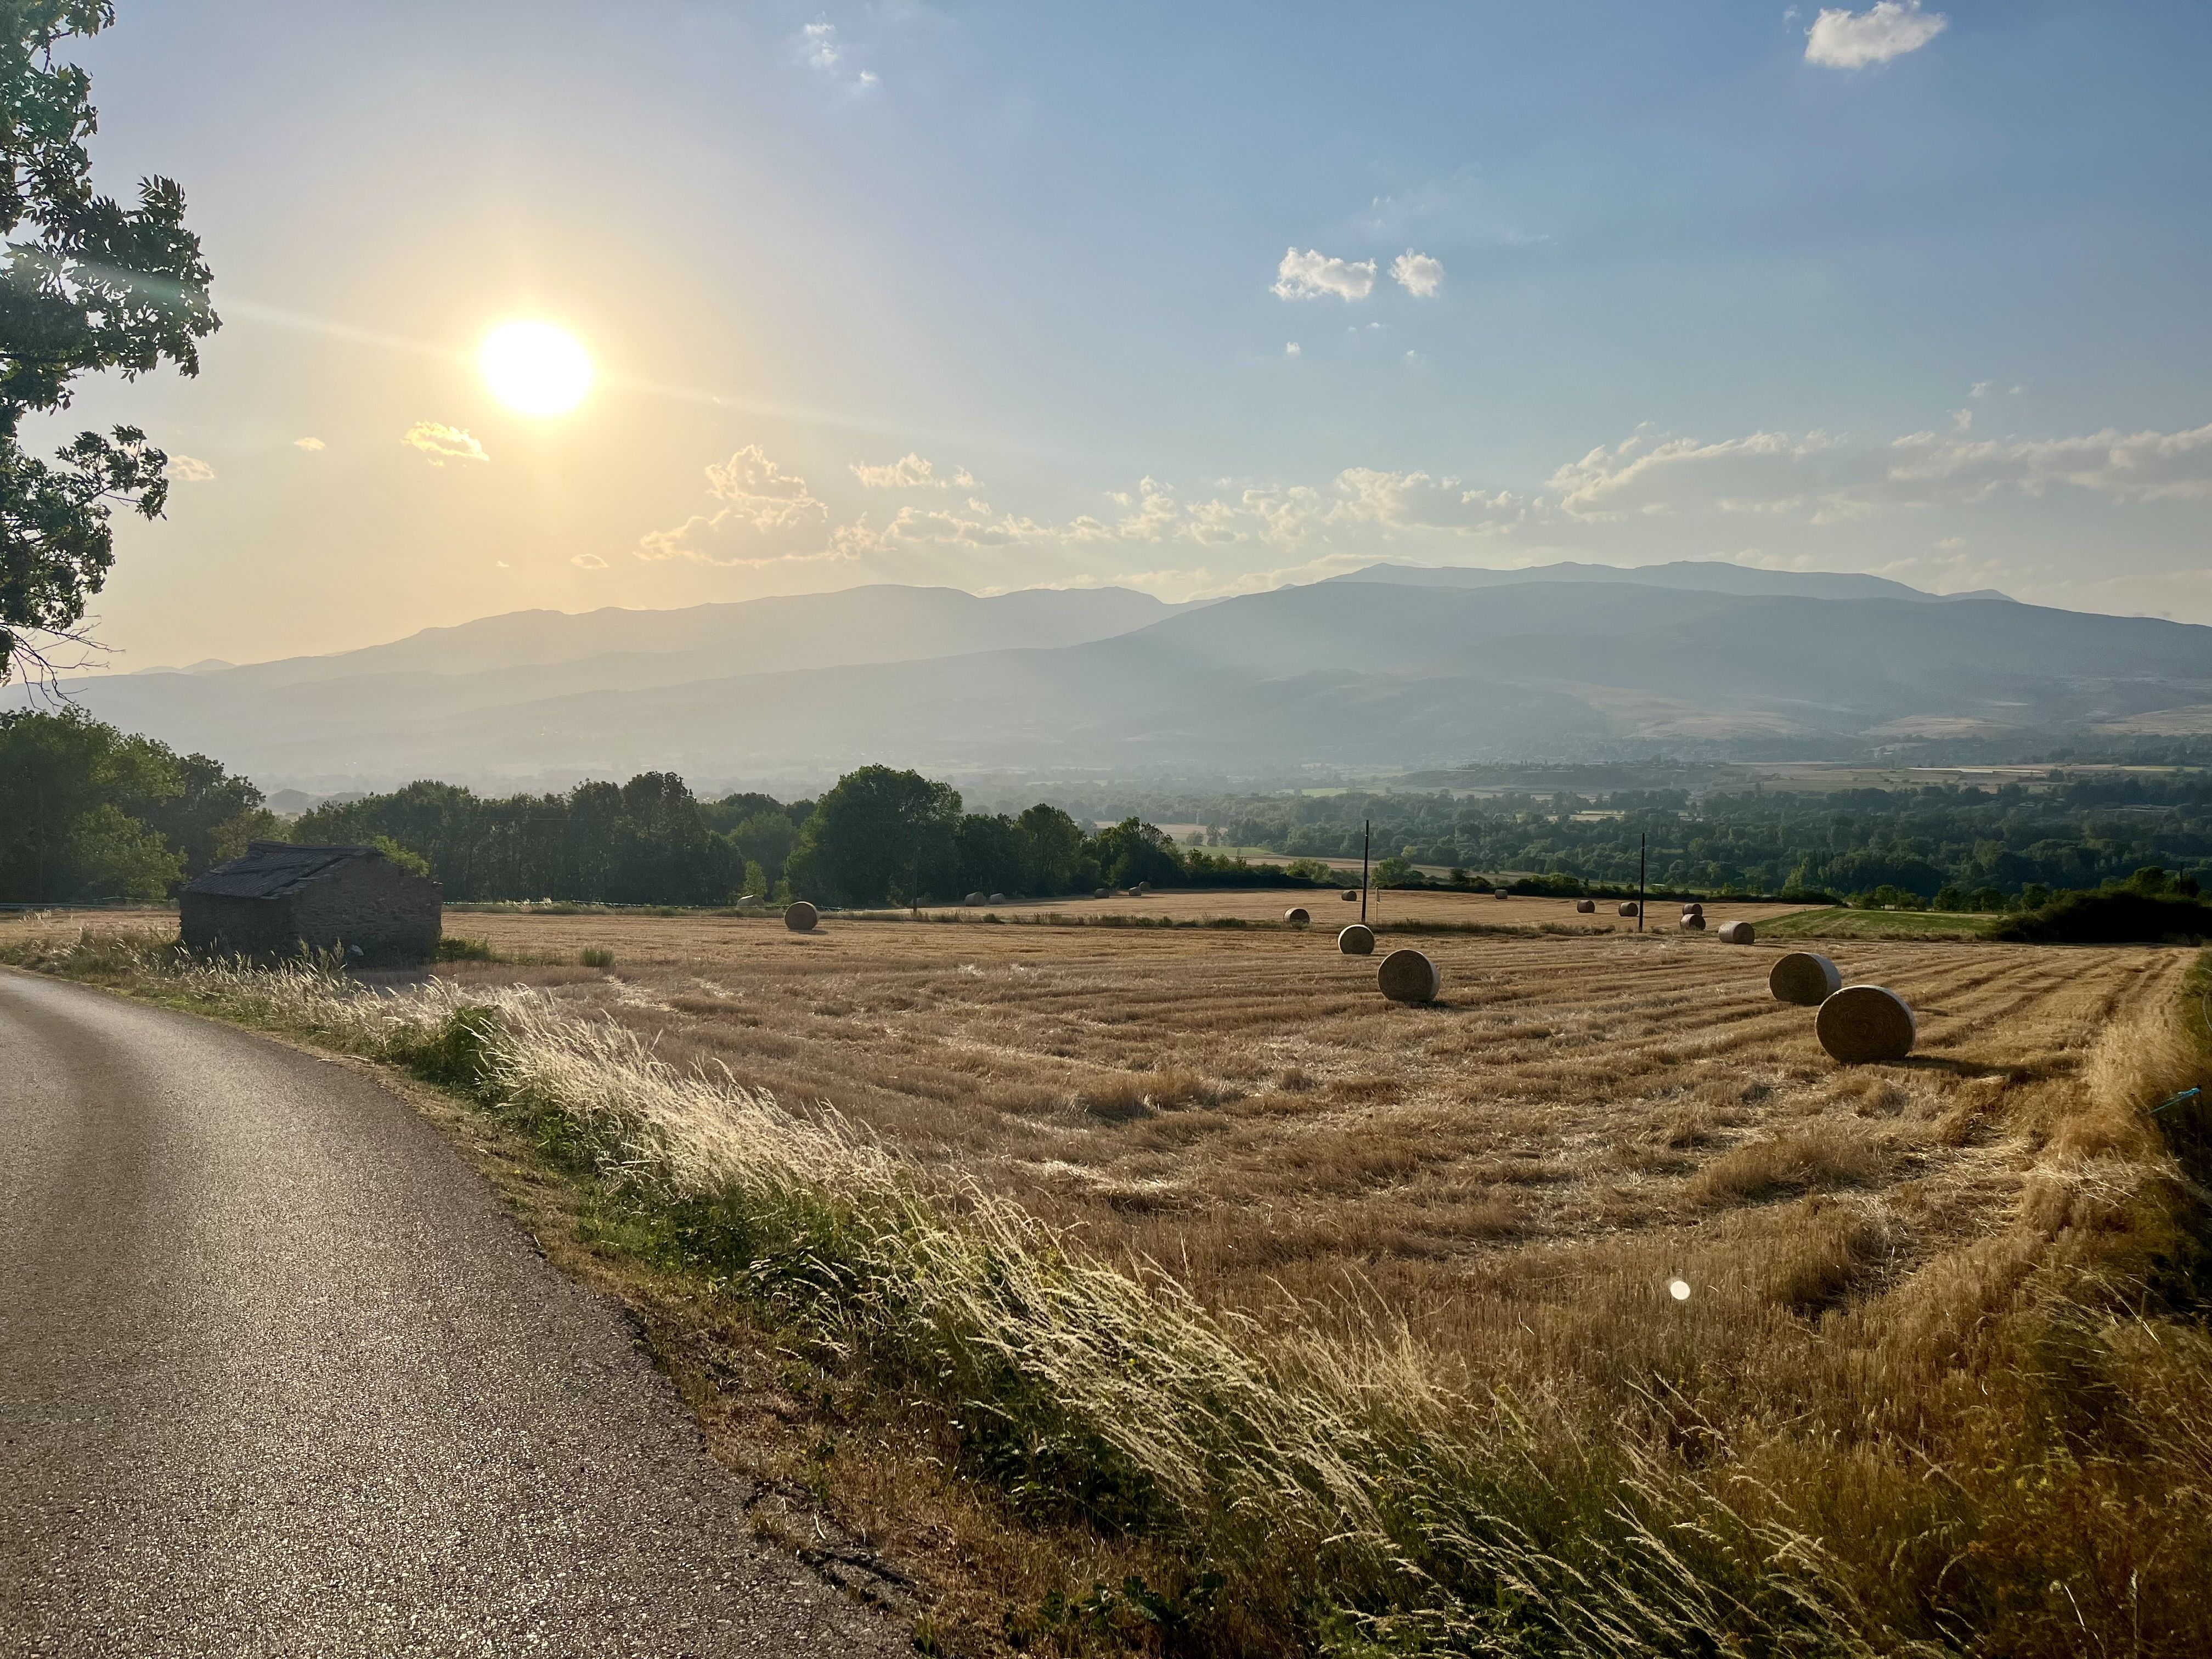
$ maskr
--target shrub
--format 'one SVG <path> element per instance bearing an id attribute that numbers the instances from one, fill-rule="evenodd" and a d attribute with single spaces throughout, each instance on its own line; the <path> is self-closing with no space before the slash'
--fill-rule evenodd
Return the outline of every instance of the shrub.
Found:
<path id="1" fill-rule="evenodd" d="M 599 947 L 586 947 L 580 951 L 579 958 L 580 965 L 590 968 L 610 969 L 615 964 L 615 957 L 611 950 Z"/>
<path id="2" fill-rule="evenodd" d="M 2212 939 L 2212 903 L 2176 896 L 2156 896 L 2124 889 L 2069 893 L 1997 925 L 1991 937 L 2018 942 L 2080 944 L 2122 944 Z"/>
<path id="3" fill-rule="evenodd" d="M 497 959 L 489 941 L 448 934 L 439 940 L 436 957 L 441 961 L 492 961 Z"/>

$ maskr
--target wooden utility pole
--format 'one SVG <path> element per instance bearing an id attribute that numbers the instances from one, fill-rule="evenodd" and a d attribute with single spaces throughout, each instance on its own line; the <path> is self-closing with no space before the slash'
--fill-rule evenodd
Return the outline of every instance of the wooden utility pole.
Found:
<path id="1" fill-rule="evenodd" d="M 1369 863 L 1371 848 L 1371 818 L 1365 821 L 1363 837 L 1363 877 L 1361 889 L 1361 923 L 1365 924 L 1368 919 L 1368 900 L 1370 883 Z"/>
<path id="2" fill-rule="evenodd" d="M 1639 878 L 1637 912 L 1638 930 L 1640 934 L 1644 929 L 1644 912 L 1646 906 L 1646 859 L 1648 834 L 1639 833 Z"/>

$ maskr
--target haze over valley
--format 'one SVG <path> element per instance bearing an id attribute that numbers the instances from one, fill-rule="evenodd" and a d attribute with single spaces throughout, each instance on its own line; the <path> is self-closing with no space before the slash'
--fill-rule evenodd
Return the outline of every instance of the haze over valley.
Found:
<path id="1" fill-rule="evenodd" d="M 489 789 L 665 768 L 709 785 L 791 780 L 815 787 L 882 754 L 942 772 L 1253 773 L 1319 765 L 1358 772 L 1501 760 L 1906 756 L 1932 743 L 1986 757 L 2026 758 L 2057 744 L 2212 735 L 2212 628 L 2033 607 L 1991 592 L 1937 597 L 1877 576 L 1786 573 L 1688 561 L 1643 570 L 1571 565 L 1502 571 L 1378 565 L 1328 580 L 1178 607 L 1123 588 L 1030 590 L 980 599 L 953 590 L 884 586 L 672 611 L 508 614 L 336 656 L 71 680 L 61 689 L 100 717 L 245 769 L 267 787 L 331 793 L 436 776 Z"/>

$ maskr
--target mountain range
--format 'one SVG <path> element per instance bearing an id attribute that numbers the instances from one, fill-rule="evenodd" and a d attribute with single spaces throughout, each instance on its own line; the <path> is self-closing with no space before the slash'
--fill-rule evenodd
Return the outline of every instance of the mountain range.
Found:
<path id="1" fill-rule="evenodd" d="M 1881 578 L 1689 562 L 1636 569 L 1564 564 L 1508 572 L 1383 565 L 1319 582 L 1179 607 L 1124 589 L 1031 590 L 982 599 L 953 590 L 884 586 L 668 611 L 514 612 L 334 656 L 83 678 L 63 689 L 99 717 L 222 760 L 270 788 L 360 789 L 434 776 L 498 789 L 667 767 L 703 784 L 820 781 L 872 759 L 954 775 L 1003 769 L 1229 776 L 1307 765 L 1382 769 L 1668 752 L 1747 757 L 1838 756 L 1934 738 L 2016 745 L 2120 734 L 2212 734 L 2212 628 L 2031 606 L 1992 592 L 1937 597 Z"/>

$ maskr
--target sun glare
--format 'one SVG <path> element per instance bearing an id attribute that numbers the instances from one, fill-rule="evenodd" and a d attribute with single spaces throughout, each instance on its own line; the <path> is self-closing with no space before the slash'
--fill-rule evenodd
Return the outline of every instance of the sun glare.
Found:
<path id="1" fill-rule="evenodd" d="M 594 374 L 589 356 L 574 337 L 555 325 L 539 321 L 520 320 L 503 324 L 487 335 L 479 351 L 479 368 L 494 394 L 511 409 L 532 416 L 563 415 L 575 408 L 589 390 Z"/>

